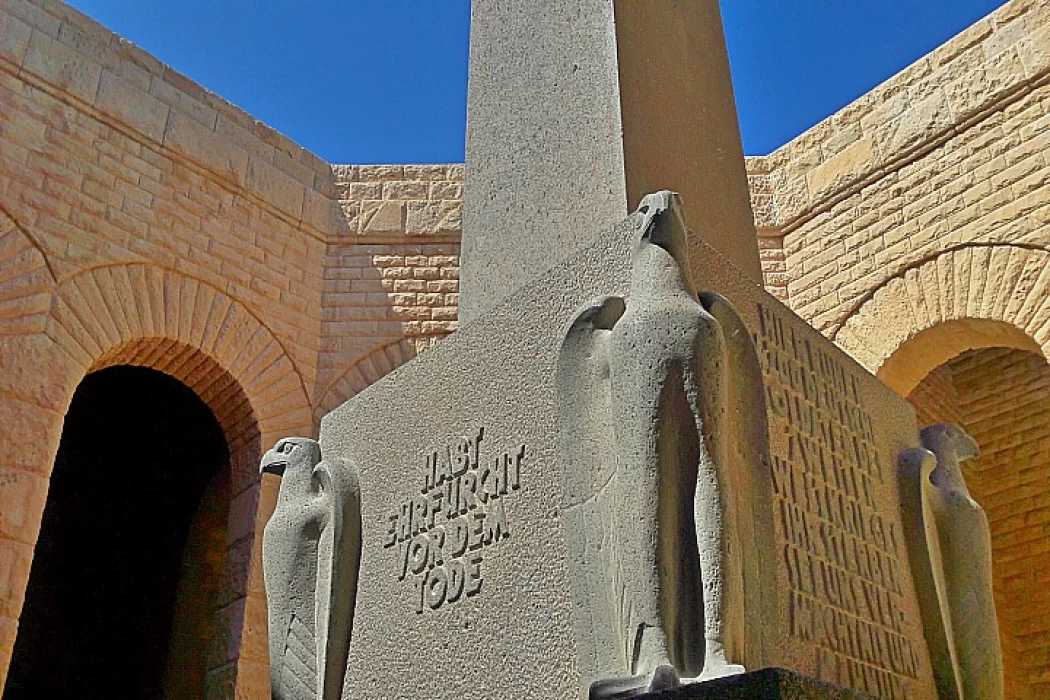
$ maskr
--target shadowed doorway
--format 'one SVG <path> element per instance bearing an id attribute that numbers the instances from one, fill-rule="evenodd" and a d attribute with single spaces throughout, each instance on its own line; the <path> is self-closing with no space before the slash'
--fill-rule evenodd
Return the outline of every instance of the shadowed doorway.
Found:
<path id="1" fill-rule="evenodd" d="M 3 700 L 30 698 L 78 698 L 147 699 L 167 697 L 202 697 L 216 590 L 220 582 L 229 497 L 228 448 L 221 429 L 208 407 L 188 387 L 160 372 L 140 367 L 118 366 L 91 373 L 79 385 L 66 416 Z"/>

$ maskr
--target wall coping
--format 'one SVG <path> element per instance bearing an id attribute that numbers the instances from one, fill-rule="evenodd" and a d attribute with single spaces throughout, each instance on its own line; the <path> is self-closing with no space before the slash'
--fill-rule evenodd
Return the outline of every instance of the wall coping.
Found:
<path id="1" fill-rule="evenodd" d="M 992 112 L 1001 110 L 1050 80 L 1050 6 L 1041 0 L 1011 0 L 862 96 L 766 156 L 753 156 L 746 159 L 755 204 L 756 226 L 783 235 L 825 211 L 844 198 L 925 155 L 954 136 L 974 126 Z"/>
<path id="2" fill-rule="evenodd" d="M 869 184 L 907 165 L 983 119 L 1050 81 L 1050 7 L 1040 0 L 1011 0 L 931 52 L 768 155 L 745 158 L 758 235 L 782 236 Z M 93 64 L 72 76 L 58 75 L 57 87 L 241 189 L 259 194 L 272 207 L 321 235 L 340 231 L 331 203 L 347 196 L 338 185 L 354 182 L 399 180 L 462 181 L 463 164 L 407 165 L 333 165 L 61 0 L 9 0 L 0 14 L 0 27 L 12 37 L 0 50 L 0 60 L 14 61 L 21 72 L 35 74 L 34 51 L 68 51 Z M 132 86 L 154 111 L 145 115 L 121 93 Z M 204 156 L 216 147 L 224 152 L 218 161 Z M 289 181 L 306 189 L 289 192 Z"/>

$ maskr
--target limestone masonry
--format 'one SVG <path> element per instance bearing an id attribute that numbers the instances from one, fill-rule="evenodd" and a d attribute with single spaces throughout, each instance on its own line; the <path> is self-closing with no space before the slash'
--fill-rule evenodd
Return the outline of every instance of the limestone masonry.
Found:
<path id="1" fill-rule="evenodd" d="M 450 358 L 448 378 L 432 365 L 409 372 L 449 387 L 474 381 L 455 348 L 534 350 L 547 329 L 499 341 L 470 328 L 443 343 L 458 324 L 464 165 L 330 165 L 59 0 L 0 0 L 0 684 L 11 696 L 50 673 L 48 650 L 26 630 L 51 630 L 55 580 L 90 581 L 99 595 L 69 601 L 84 626 L 110 596 L 136 597 L 172 630 L 170 650 L 190 649 L 174 674 L 162 658 L 142 661 L 161 697 L 266 699 L 271 685 L 261 558 L 263 528 L 275 509 L 279 481 L 259 474 L 260 458 L 284 436 L 320 437 L 321 418 L 421 353 Z M 984 509 L 991 531 L 992 578 L 1007 698 L 1050 698 L 1050 151 L 1050 2 L 1014 0 L 772 154 L 745 159 L 764 289 L 738 293 L 768 381 L 783 390 L 784 403 L 770 413 L 774 458 L 788 455 L 793 402 L 792 367 L 778 317 L 761 315 L 776 298 L 803 319 L 796 333 L 838 345 L 830 370 L 847 394 L 907 399 L 922 425 L 956 423 L 980 445 L 980 456 L 959 464 L 969 495 Z M 63 437 L 108 391 L 91 392 L 90 378 L 109 381 L 128 365 L 154 370 L 192 391 L 170 399 L 206 406 L 226 445 L 178 524 L 150 521 L 150 507 L 108 532 L 66 549 L 85 499 L 102 512 L 118 485 L 84 486 L 76 475 L 93 467 Z M 373 430 L 361 453 L 380 454 L 382 436 L 407 440 L 406 454 L 447 447 L 465 435 L 510 466 L 486 533 L 460 573 L 464 601 L 485 576 L 482 602 L 501 620 L 500 596 L 529 595 L 509 584 L 556 565 L 542 556 L 510 557 L 500 529 L 542 538 L 563 527 L 522 500 L 531 490 L 557 502 L 556 472 L 535 471 L 554 445 L 533 443 L 479 407 L 451 411 L 474 432 L 452 431 L 447 445 L 429 444 L 422 428 L 445 421 L 446 401 L 436 392 L 406 393 L 398 379 L 378 385 L 367 398 L 391 398 L 382 418 L 342 407 L 337 415 Z M 875 569 L 901 573 L 875 587 L 888 608 L 872 608 L 862 627 L 887 644 L 877 664 L 856 662 L 859 653 L 817 636 L 805 572 L 822 558 L 785 526 L 808 523 L 803 502 L 795 520 L 777 520 L 779 590 L 793 601 L 798 666 L 818 676 L 833 664 L 870 676 L 887 697 L 927 694 L 925 657 L 908 646 L 919 635 L 905 547 L 883 530 Z M 436 624 L 419 572 L 397 563 L 400 524 L 394 518 L 390 541 L 364 539 L 364 557 L 383 562 L 377 580 L 362 572 L 361 596 L 421 628 Z M 85 574 L 68 555 L 77 549 L 104 551 L 129 530 L 145 539 L 133 549 L 167 551 L 166 588 Z M 436 483 L 436 473 L 406 456 L 404 464 L 358 464 L 363 481 L 388 487 L 386 502 L 366 506 L 366 530 Z M 573 627 L 565 618 L 535 634 L 550 648 L 523 645 L 522 659 L 541 664 L 544 651 L 569 649 Z M 374 650 L 350 649 L 351 662 L 414 638 L 391 639 L 374 617 L 365 616 L 360 630 Z M 880 437 L 902 448 L 910 419 L 879 415 Z M 711 289 L 723 263 L 694 264 L 700 289 Z M 551 609 L 567 616 L 573 593 L 563 572 L 553 572 L 564 596 Z M 571 687 L 565 668 L 552 661 L 551 690 Z M 476 677 L 449 680 L 469 690 L 491 682 L 479 665 Z M 579 268 L 590 281 L 601 277 L 596 260 L 582 256 Z M 617 240 L 612 216 L 588 233 Z M 535 430 L 546 436 L 553 414 L 536 409 Z M 864 508 L 885 510 L 892 497 L 884 488 Z M 649 184 L 622 180 L 619 184 L 635 200 Z M 626 259 L 607 288 L 623 295 Z M 403 574 L 397 601 L 378 590 Z M 870 458 L 860 418 L 857 463 Z M 333 447 L 358 427 L 329 428 Z M 498 326 L 510 334 L 512 313 L 501 306 Z M 574 280 L 571 258 L 551 278 Z M 779 513 L 793 512 L 783 493 L 772 496 Z M 526 618 L 541 627 L 547 611 L 529 610 Z M 355 679 L 361 690 L 385 677 Z M 556 362 L 536 350 L 536 367 Z M 103 436 L 119 451 L 119 431 Z M 529 408 L 554 406 L 550 395 Z"/>

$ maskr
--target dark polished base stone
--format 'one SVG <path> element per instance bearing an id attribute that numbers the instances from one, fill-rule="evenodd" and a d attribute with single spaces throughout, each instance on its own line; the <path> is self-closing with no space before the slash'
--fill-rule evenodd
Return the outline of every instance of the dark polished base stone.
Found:
<path id="1" fill-rule="evenodd" d="M 829 684 L 788 670 L 777 668 L 767 668 L 752 672 L 697 684 L 683 686 L 679 689 L 638 695 L 635 700 L 875 700 L 875 696 Z"/>

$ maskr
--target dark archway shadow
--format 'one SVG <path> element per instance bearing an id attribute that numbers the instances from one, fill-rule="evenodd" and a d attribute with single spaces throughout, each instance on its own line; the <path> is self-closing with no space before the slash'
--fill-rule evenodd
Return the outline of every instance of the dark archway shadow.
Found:
<path id="1" fill-rule="evenodd" d="M 89 374 L 78 387 L 66 416 L 3 700 L 27 698 L 124 698 L 203 697 L 215 593 L 221 579 L 229 496 L 229 452 L 223 432 L 209 408 L 192 390 L 166 374 L 142 367 L 116 366 Z"/>

